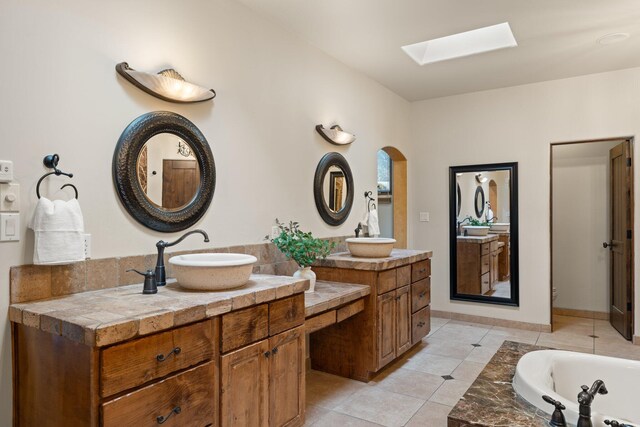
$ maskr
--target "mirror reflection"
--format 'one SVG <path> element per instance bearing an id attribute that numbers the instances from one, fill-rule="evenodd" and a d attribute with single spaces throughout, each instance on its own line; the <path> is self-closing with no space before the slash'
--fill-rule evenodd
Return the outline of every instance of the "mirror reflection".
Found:
<path id="1" fill-rule="evenodd" d="M 452 204 L 452 249 L 452 270 L 456 274 L 452 279 L 452 299 L 493 300 L 517 304 L 516 285 L 512 277 L 513 247 L 512 225 L 513 205 L 513 168 L 498 168 L 476 169 L 472 167 L 452 168 L 451 200 Z"/>
<path id="2" fill-rule="evenodd" d="M 323 184 L 323 192 L 327 205 L 332 212 L 336 213 L 341 211 L 344 207 L 346 203 L 347 191 L 347 183 L 344 172 L 338 166 L 332 165 L 326 173 Z"/>
<path id="3" fill-rule="evenodd" d="M 137 160 L 137 180 L 144 193 L 150 201 L 160 208 L 171 211 L 179 210 L 189 204 L 193 199 L 201 185 L 201 176 L 198 164 L 191 147 L 179 137 L 170 133 L 160 133 L 149 139 L 141 150 Z"/>

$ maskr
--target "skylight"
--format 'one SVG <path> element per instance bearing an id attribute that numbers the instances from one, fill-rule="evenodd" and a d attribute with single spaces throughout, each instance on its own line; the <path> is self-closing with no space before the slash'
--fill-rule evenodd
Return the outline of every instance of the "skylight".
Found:
<path id="1" fill-rule="evenodd" d="M 402 48 L 417 64 L 423 65 L 477 54 L 517 46 L 517 42 L 514 37 L 508 22 L 503 23 L 477 29 L 448 36 L 404 46 Z"/>

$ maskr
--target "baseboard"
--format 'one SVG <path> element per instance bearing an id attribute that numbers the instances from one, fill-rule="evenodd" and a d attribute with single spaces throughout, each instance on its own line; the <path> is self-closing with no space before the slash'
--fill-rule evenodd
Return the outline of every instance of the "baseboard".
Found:
<path id="1" fill-rule="evenodd" d="M 458 313 L 436 310 L 431 310 L 431 316 L 436 317 L 482 324 L 492 326 L 506 327 L 510 328 L 534 331 L 537 332 L 551 332 L 551 325 L 540 324 L 502 319 Z"/>
<path id="2" fill-rule="evenodd" d="M 633 336 L 633 341 L 632 339 L 633 344 L 638 345 L 640 345 L 640 336 Z"/>
<path id="3" fill-rule="evenodd" d="M 565 308 L 561 308 L 553 307 L 553 315 L 558 315 L 576 317 L 583 318 L 601 320 L 609 320 L 609 313 L 605 312 L 571 309 Z"/>

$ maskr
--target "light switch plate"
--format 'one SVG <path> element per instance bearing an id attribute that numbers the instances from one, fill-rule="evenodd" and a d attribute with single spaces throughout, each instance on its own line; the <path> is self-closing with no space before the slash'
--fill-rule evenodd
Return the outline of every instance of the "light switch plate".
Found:
<path id="1" fill-rule="evenodd" d="M 19 241 L 20 237 L 20 215 L 17 213 L 2 213 L 0 216 L 0 241 Z"/>
<path id="2" fill-rule="evenodd" d="M 20 212 L 20 187 L 18 183 L 0 183 L 0 212 Z"/>
<path id="3" fill-rule="evenodd" d="M 419 217 L 420 222 L 429 222 L 430 220 L 430 216 L 429 212 L 420 212 Z"/>
<path id="4" fill-rule="evenodd" d="M 9 182 L 13 180 L 14 170 L 12 161 L 4 160 L 0 160 L 0 182 Z"/>

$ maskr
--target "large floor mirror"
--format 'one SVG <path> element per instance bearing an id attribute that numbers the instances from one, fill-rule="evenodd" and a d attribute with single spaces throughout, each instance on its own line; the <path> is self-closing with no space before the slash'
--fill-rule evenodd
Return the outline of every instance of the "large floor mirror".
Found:
<path id="1" fill-rule="evenodd" d="M 518 204 L 517 163 L 492 164 L 459 166 L 450 167 L 450 296 L 452 300 L 472 301 L 515 306 L 519 306 L 518 279 Z"/>

